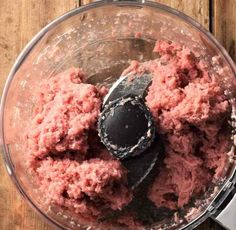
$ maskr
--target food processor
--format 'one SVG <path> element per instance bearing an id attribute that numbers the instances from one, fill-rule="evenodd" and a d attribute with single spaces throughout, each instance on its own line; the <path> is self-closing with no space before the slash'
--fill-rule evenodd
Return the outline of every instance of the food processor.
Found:
<path id="1" fill-rule="evenodd" d="M 232 143 L 231 150 L 227 153 L 229 158 L 225 172 L 217 183 L 211 186 L 195 201 L 180 210 L 178 214 L 165 215 L 166 210 L 159 211 L 158 216 L 163 214 L 163 218 L 158 218 L 150 225 L 143 226 L 147 229 L 193 229 L 209 217 L 214 219 L 228 229 L 235 229 L 236 224 L 235 217 L 236 204 L 235 137 L 235 105 L 236 82 L 235 78 L 236 70 L 235 65 L 223 47 L 218 43 L 214 37 L 199 24 L 184 14 L 164 5 L 147 1 L 117 1 L 108 0 L 104 1 L 98 1 L 71 11 L 56 19 L 40 31 L 29 43 L 18 57 L 8 77 L 1 100 L 1 138 L 4 158 L 7 170 L 18 190 L 33 209 L 56 227 L 64 229 L 93 229 L 90 225 L 83 225 L 78 218 L 69 211 L 50 206 L 45 206 L 41 199 L 42 195 L 32 182 L 25 166 L 24 151 L 24 131 L 30 121 L 36 100 L 35 93 L 40 86 L 40 82 L 66 70 L 72 66 L 82 68 L 87 74 L 85 82 L 91 84 L 111 88 L 121 75 L 123 70 L 128 67 L 131 60 L 136 60 L 142 62 L 155 59 L 156 55 L 152 51 L 157 39 L 171 41 L 186 46 L 199 57 L 211 63 L 211 70 L 218 78 L 231 106 L 232 113 L 229 122 L 232 127 L 231 139 Z M 111 225 L 110 229 L 117 229 Z"/>

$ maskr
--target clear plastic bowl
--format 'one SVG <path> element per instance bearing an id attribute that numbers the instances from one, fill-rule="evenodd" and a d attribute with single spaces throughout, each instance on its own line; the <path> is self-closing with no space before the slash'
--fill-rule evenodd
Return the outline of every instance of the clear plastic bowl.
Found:
<path id="1" fill-rule="evenodd" d="M 32 207 L 50 222 L 58 227 L 68 229 L 82 229 L 89 226 L 81 226 L 79 220 L 75 219 L 71 213 L 64 213 L 61 209 L 45 207 L 41 201 L 41 195 L 31 182 L 24 163 L 24 154 L 23 150 L 24 138 L 24 129 L 29 121 L 31 116 L 35 101 L 35 92 L 39 82 L 56 74 L 72 66 L 81 67 L 87 74 L 86 82 L 109 86 L 120 76 L 124 68 L 128 66 L 130 60 L 146 61 L 154 58 L 152 51 L 155 41 L 161 39 L 173 41 L 188 47 L 200 57 L 212 64 L 211 70 L 218 74 L 223 86 L 230 99 L 234 97 L 236 68 L 224 48 L 216 41 L 214 37 L 199 24 L 182 13 L 163 5 L 146 1 L 101 1 L 71 11 L 60 17 L 41 30 L 31 41 L 22 52 L 16 61 L 9 75 L 2 98 L 1 109 L 1 131 L 6 167 L 17 188 Z M 202 204 L 197 213 L 179 223 L 175 222 L 173 218 L 168 219 L 156 224 L 157 230 L 161 227 L 168 229 L 191 228 L 197 225 L 210 215 L 205 210 L 215 197 L 216 193 L 205 200 L 202 196 Z M 232 164 L 222 181 L 226 181 L 234 168 Z M 225 183 L 220 183 L 217 192 Z M 189 207 L 185 214 L 189 212 L 194 207 Z"/>

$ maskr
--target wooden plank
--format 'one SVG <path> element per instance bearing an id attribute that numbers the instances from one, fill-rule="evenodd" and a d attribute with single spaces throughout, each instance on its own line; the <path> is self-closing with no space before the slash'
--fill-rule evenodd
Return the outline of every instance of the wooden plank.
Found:
<path id="1" fill-rule="evenodd" d="M 0 7 L 0 46 L 1 64 L 0 73 L 1 79 L 0 86 L 0 90 L 3 88 L 4 80 L 16 58 L 19 53 L 29 40 L 43 27 L 49 22 L 53 19 L 59 16 L 65 12 L 73 8 L 78 5 L 78 2 L 74 0 L 39 0 L 41 1 L 33 0 L 1 0 Z"/>
<path id="2" fill-rule="evenodd" d="M 1 62 L 0 75 L 0 87 L 1 93 L 7 76 L 11 67 L 19 53 L 28 41 L 43 27 L 50 21 L 71 9 L 78 6 L 78 1 L 72 0 L 16 0 L 0 0 L 0 58 Z M 0 173 L 1 177 L 0 184 L 0 230 L 48 230 L 53 229 L 47 224 L 29 207 L 16 190 L 7 174 L 6 169 L 3 165 L 2 157 L 0 157 Z"/>
<path id="3" fill-rule="evenodd" d="M 172 0 L 171 1 L 165 0 L 154 0 L 157 2 L 167 5 L 180 11 L 191 17 L 197 21 L 201 24 L 206 28 L 209 29 L 209 1 L 207 0 L 200 0 L 196 1 L 188 0 L 178 0 L 180 1 Z"/>
<path id="4" fill-rule="evenodd" d="M 155 2 L 158 2 L 167 5 L 171 7 L 179 10 L 184 13 L 193 18 L 203 25 L 205 28 L 209 29 L 209 0 L 181 0 L 175 1 L 177 0 L 155 0 Z M 93 2 L 93 0 L 81 0 L 81 4 L 84 5 Z M 235 0 L 231 0 L 233 1 Z"/>
<path id="5" fill-rule="evenodd" d="M 213 0 L 213 23 L 212 21 L 213 27 L 213 32 L 216 37 L 227 50 L 235 62 L 236 60 L 236 1 L 234 0 Z"/>

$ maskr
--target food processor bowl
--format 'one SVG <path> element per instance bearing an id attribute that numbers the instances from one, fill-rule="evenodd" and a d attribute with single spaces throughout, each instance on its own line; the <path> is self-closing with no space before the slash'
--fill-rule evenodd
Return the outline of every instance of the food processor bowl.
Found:
<path id="1" fill-rule="evenodd" d="M 163 40 L 172 41 L 185 46 L 195 53 L 197 57 L 210 63 L 209 70 L 216 74 L 232 106 L 232 118 L 230 122 L 234 127 L 235 113 L 235 92 L 236 86 L 235 77 L 236 69 L 234 64 L 225 50 L 215 39 L 212 35 L 199 24 L 187 16 L 175 10 L 163 5 L 147 1 L 109 1 L 96 2 L 73 10 L 53 21 L 38 33 L 23 50 L 12 68 L 6 83 L 1 102 L 1 136 L 4 153 L 4 158 L 7 170 L 19 191 L 33 208 L 51 223 L 60 228 L 69 229 L 86 229 L 90 225 L 83 225 L 72 213 L 53 206 L 45 206 L 42 199 L 43 195 L 32 182 L 25 164 L 26 158 L 24 150 L 24 131 L 31 118 L 36 99 L 35 93 L 38 89 L 41 81 L 50 78 L 72 66 L 82 68 L 87 74 L 85 82 L 109 87 L 113 84 L 133 59 L 142 62 L 156 58 L 156 54 L 152 52 L 156 40 Z M 192 229 L 211 215 L 215 218 L 220 217 L 234 195 L 236 177 L 235 173 L 234 150 L 234 134 L 232 131 L 232 147 L 227 168 L 216 186 L 209 186 L 205 194 L 198 198 L 198 202 L 192 203 L 180 211 L 178 220 L 172 215 L 147 227 L 147 229 Z M 222 223 L 226 218 L 218 218 Z"/>

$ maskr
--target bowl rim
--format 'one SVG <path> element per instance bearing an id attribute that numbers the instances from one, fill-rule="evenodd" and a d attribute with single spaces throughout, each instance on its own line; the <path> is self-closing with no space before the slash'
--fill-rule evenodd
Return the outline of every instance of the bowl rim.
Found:
<path id="1" fill-rule="evenodd" d="M 58 17 L 52 21 L 44 27 L 33 37 L 23 49 L 18 56 L 8 75 L 3 91 L 1 99 L 0 112 L 0 144 L 2 145 L 3 153 L 3 159 L 8 173 L 11 178 L 17 189 L 29 205 L 41 216 L 49 223 L 56 227 L 60 229 L 66 229 L 61 224 L 44 213 L 30 198 L 26 193 L 20 183 L 17 177 L 14 172 L 14 167 L 11 161 L 8 147 L 5 142 L 4 131 L 4 112 L 5 104 L 9 88 L 13 79 L 15 74 L 20 67 L 24 60 L 28 55 L 33 48 L 40 40 L 45 34 L 65 20 L 75 15 L 88 11 L 88 10 L 98 8 L 109 5 L 122 6 L 141 6 L 150 7 L 155 10 L 155 9 L 162 10 L 170 14 L 178 17 L 192 26 L 202 34 L 207 37 L 210 41 L 218 50 L 226 60 L 235 76 L 236 76 L 236 67 L 233 61 L 226 50 L 216 39 L 212 34 L 199 23 L 192 18 L 181 12 L 163 4 L 146 0 L 99 0 L 92 3 L 82 6 L 76 8 L 71 10 L 64 14 Z M 202 222 L 210 216 L 206 208 L 204 212 L 180 229 L 186 229 L 190 227 L 196 226 Z"/>

